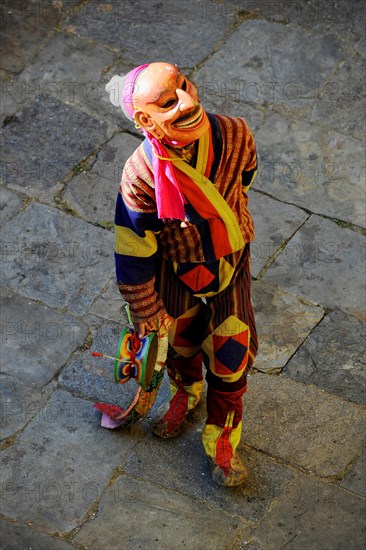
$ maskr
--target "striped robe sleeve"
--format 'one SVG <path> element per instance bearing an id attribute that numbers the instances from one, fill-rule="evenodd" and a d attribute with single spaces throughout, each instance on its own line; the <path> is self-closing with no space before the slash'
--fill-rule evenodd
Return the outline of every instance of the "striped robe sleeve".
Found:
<path id="1" fill-rule="evenodd" d="M 243 147 L 246 151 L 247 159 L 244 169 L 242 173 L 242 182 L 243 190 L 246 194 L 251 186 L 255 178 L 257 171 L 257 156 L 256 149 L 253 136 L 249 128 L 245 122 L 246 131 L 245 134 L 245 142 Z"/>
<path id="2" fill-rule="evenodd" d="M 117 196 L 115 216 L 115 260 L 117 283 L 122 296 L 129 305 L 134 323 L 141 323 L 164 315 L 165 310 L 161 300 L 154 289 L 157 245 L 157 235 L 161 230 L 162 222 L 157 218 L 153 180 L 144 161 L 141 145 L 126 163 L 123 171 L 121 185 Z"/>

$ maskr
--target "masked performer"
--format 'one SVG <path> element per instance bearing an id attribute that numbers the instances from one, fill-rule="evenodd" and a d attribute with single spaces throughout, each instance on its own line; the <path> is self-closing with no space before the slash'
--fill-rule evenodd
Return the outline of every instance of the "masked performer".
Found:
<path id="1" fill-rule="evenodd" d="M 154 422 L 152 428 L 155 434 L 165 438 L 176 437 L 181 431 L 185 416 L 198 404 L 204 385 L 202 362 L 206 368 L 207 394 L 207 418 L 202 437 L 204 449 L 212 464 L 214 481 L 227 486 L 238 485 L 247 477 L 246 468 L 236 451 L 242 432 L 242 396 L 246 390 L 247 374 L 253 363 L 257 349 L 257 338 L 250 296 L 250 244 L 254 236 L 252 219 L 247 208 L 247 192 L 255 175 L 257 164 L 255 145 L 250 131 L 244 119 L 206 113 L 199 100 L 196 88 L 174 64 L 153 63 L 137 67 L 124 77 L 114 77 L 107 86 L 113 103 L 122 107 L 124 112 L 145 135 L 145 139 L 125 164 L 117 201 L 115 220 L 115 255 L 118 286 L 123 297 L 129 305 L 133 320 L 141 335 L 148 331 L 169 332 L 169 347 L 167 369 L 170 380 L 170 408 Z"/>

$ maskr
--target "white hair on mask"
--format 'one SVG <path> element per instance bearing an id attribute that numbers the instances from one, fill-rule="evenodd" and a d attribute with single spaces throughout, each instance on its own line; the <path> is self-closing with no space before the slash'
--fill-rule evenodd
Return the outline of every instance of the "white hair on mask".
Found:
<path id="1" fill-rule="evenodd" d="M 113 76 L 110 81 L 106 84 L 105 89 L 109 94 L 109 98 L 112 104 L 117 107 L 121 108 L 125 116 L 131 121 L 131 116 L 126 110 L 122 99 L 123 95 L 123 91 L 126 86 L 131 86 L 131 84 L 125 81 L 128 74 L 123 76 L 115 75 Z"/>

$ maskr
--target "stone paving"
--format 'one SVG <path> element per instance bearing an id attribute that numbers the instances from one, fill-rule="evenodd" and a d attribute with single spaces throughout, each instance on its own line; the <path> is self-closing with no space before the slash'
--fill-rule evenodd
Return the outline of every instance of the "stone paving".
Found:
<path id="1" fill-rule="evenodd" d="M 364 114 L 365 12 L 362 0 L 302 0 L 298 2 L 234 0 L 101 1 L 95 0 L 5 0 L 2 4 L 1 115 L 2 119 L 1 176 L 1 454 L 0 550 L 80 550 L 194 550 L 362 550 L 366 548 L 365 385 L 365 233 Z M 176 62 L 195 81 L 206 109 L 245 117 L 255 133 L 261 168 L 249 196 L 257 237 L 252 247 L 253 298 L 261 347 L 244 401 L 243 437 L 239 449 L 250 471 L 247 484 L 227 491 L 213 483 L 201 444 L 205 402 L 192 414 L 180 439 L 163 441 L 153 436 L 149 425 L 154 412 L 169 396 L 165 379 L 152 412 L 129 432 L 103 430 L 93 402 L 100 400 L 125 406 L 136 389 L 133 384 L 115 385 L 110 360 L 91 357 L 91 348 L 112 355 L 127 317 L 114 282 L 112 223 L 115 197 L 123 164 L 140 141 L 138 133 L 110 103 L 103 87 L 113 74 L 121 74 L 140 63 L 156 60 Z"/>

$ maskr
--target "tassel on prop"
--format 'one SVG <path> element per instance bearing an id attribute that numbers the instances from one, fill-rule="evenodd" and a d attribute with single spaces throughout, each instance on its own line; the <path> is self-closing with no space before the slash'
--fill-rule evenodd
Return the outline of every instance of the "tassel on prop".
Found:
<path id="1" fill-rule="evenodd" d="M 123 409 L 117 406 L 103 403 L 95 403 L 94 407 L 102 413 L 101 424 L 102 427 L 110 429 L 115 429 L 123 425 L 127 417 L 131 412 L 138 402 L 139 398 L 142 389 L 143 388 L 139 387 L 135 396 L 131 404 L 127 409 Z"/>

